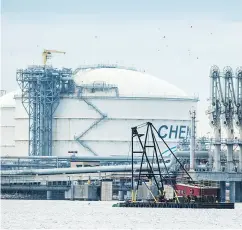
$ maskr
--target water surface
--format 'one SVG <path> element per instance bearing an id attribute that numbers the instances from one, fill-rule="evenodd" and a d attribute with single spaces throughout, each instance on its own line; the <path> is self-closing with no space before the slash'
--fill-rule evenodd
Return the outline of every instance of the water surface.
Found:
<path id="1" fill-rule="evenodd" d="M 210 229 L 242 229 L 242 204 L 236 204 L 235 210 L 218 210 L 212 209 L 208 210 L 188 209 L 163 209 L 141 208 L 112 208 L 113 202 L 58 201 L 36 200 L 1 200 L 1 229 L 147 229 Z"/>

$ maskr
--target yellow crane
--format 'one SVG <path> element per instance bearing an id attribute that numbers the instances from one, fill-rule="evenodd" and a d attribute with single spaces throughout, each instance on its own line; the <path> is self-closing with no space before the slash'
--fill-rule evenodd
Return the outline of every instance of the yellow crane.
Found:
<path id="1" fill-rule="evenodd" d="M 66 52 L 55 50 L 44 50 L 42 54 L 43 60 L 43 64 L 46 65 L 47 60 L 51 58 L 52 57 L 52 53 L 60 53 L 65 54 Z"/>

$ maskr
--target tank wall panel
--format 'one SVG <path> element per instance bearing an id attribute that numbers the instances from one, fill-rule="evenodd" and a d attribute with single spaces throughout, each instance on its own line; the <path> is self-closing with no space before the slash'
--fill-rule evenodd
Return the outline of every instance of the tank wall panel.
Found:
<path id="1" fill-rule="evenodd" d="M 28 140 L 29 138 L 29 123 L 28 119 L 16 119 L 15 137 L 15 140 Z"/>
<path id="2" fill-rule="evenodd" d="M 186 137 L 190 125 L 190 121 L 168 120 L 132 120 L 128 119 L 122 120 L 110 119 L 108 118 L 103 120 L 99 123 L 94 126 L 82 137 L 82 140 L 107 140 L 114 141 L 116 140 L 129 141 L 130 137 L 131 127 L 133 127 L 149 121 L 152 122 L 163 138 L 168 139 L 181 139 Z M 99 119 L 54 119 L 53 124 L 53 140 L 74 140 L 74 136 L 79 136 L 95 123 Z M 141 130 L 141 132 L 145 132 L 145 130 Z"/>
<path id="3" fill-rule="evenodd" d="M 131 146 L 130 142 L 116 142 L 118 141 L 113 142 L 105 141 L 86 141 L 85 144 L 89 146 L 92 150 L 100 156 L 120 156 L 118 155 L 127 156 L 131 156 Z M 53 144 L 53 155 L 56 156 L 69 156 L 73 154 L 69 153 L 67 152 L 69 151 L 78 151 L 77 155 L 80 156 L 93 156 L 93 154 L 81 146 L 78 142 L 74 141 L 55 141 Z M 162 152 L 167 150 L 166 146 L 164 144 L 160 144 L 162 145 L 159 145 Z M 169 142 L 169 146 L 172 147 L 176 146 L 176 142 Z M 141 150 L 138 144 L 134 144 L 134 148 L 138 150 Z M 148 151 L 147 153 L 148 155 L 152 155 L 154 153 Z"/>
<path id="4" fill-rule="evenodd" d="M 6 146 L 8 147 L 4 146 L 1 146 L 0 149 L 0 155 L 3 156 L 15 156 L 16 154 L 15 147 L 13 146 Z"/>
<path id="5" fill-rule="evenodd" d="M 107 140 L 116 141 L 114 140 L 130 141 L 131 129 L 133 127 L 149 121 L 152 122 L 155 127 L 160 134 L 167 139 L 181 139 L 186 137 L 187 132 L 190 125 L 190 121 L 165 120 L 110 120 L 106 119 L 101 122 L 96 126 L 89 131 L 82 139 L 87 140 Z M 146 132 L 143 127 L 139 132 Z"/>
<path id="6" fill-rule="evenodd" d="M 140 100 L 140 99 L 135 100 L 121 99 L 122 100 L 108 99 L 103 100 L 97 99 L 91 99 L 92 103 L 96 105 L 101 111 L 107 114 L 111 118 L 125 118 L 148 119 L 161 119 L 159 118 L 168 119 L 189 119 L 189 111 L 191 107 L 196 105 L 196 102 L 188 101 L 159 100 L 155 99 L 149 99 L 145 100 L 145 99 Z"/>
<path id="7" fill-rule="evenodd" d="M 130 145 L 131 127 L 144 123 L 148 121 L 152 122 L 159 132 L 169 143 L 170 147 L 176 146 L 177 140 L 186 135 L 188 126 L 190 126 L 190 118 L 189 111 L 192 106 L 196 108 L 196 102 L 182 100 L 178 101 L 155 99 L 144 99 L 140 100 L 122 99 L 117 100 L 112 98 L 104 99 L 95 99 L 87 98 L 87 100 L 94 104 L 102 113 L 107 114 L 107 118 L 94 127 L 87 133 L 82 138 L 88 146 L 101 156 L 120 155 L 127 155 L 130 151 Z M 92 107 L 82 100 L 74 98 L 63 98 L 61 101 L 54 115 L 53 126 L 53 155 L 58 156 L 67 156 L 71 154 L 67 151 L 78 151 L 78 155 L 92 156 L 93 154 L 76 141 L 74 140 L 74 136 L 78 136 L 86 130 L 96 121 L 102 116 Z M 28 155 L 28 116 L 23 106 L 20 97 L 17 101 L 16 116 L 15 142 L 17 155 Z"/>
<path id="8" fill-rule="evenodd" d="M 70 151 L 76 151 L 78 152 L 77 155 L 82 156 L 93 156 L 93 154 L 91 153 L 76 141 L 54 141 L 53 144 L 53 153 L 52 151 L 53 156 L 70 156 L 74 154 L 72 153 L 67 153 Z"/>
<path id="9" fill-rule="evenodd" d="M 100 116 L 95 110 L 84 101 L 82 99 L 72 98 L 65 98 L 61 99 L 60 103 L 56 110 L 54 114 L 54 117 L 76 118 L 90 118 L 88 117 L 95 118 L 99 118 Z"/>
<path id="10" fill-rule="evenodd" d="M 53 122 L 53 140 L 74 140 L 74 136 L 78 136 L 79 135 L 91 126 L 91 124 L 96 120 L 82 119 L 54 119 Z"/>
<path id="11" fill-rule="evenodd" d="M 22 101 L 21 97 L 17 97 L 15 98 L 16 104 L 16 108 L 15 117 L 18 118 L 28 118 L 28 115 L 22 103 Z"/>
<path id="12" fill-rule="evenodd" d="M 1 127 L 1 133 L 0 140 L 1 146 L 14 146 L 15 142 L 14 141 L 14 136 L 15 128 L 13 125 L 12 127 L 8 126 L 7 127 L 5 126 L 6 127 Z"/>
<path id="13" fill-rule="evenodd" d="M 0 121 L 1 126 L 14 126 L 15 124 L 15 108 L 11 107 L 4 107 L 6 108 L 2 107 L 4 108 L 0 108 Z"/>
<path id="14" fill-rule="evenodd" d="M 14 156 L 28 156 L 28 141 L 15 141 L 15 152 Z"/>

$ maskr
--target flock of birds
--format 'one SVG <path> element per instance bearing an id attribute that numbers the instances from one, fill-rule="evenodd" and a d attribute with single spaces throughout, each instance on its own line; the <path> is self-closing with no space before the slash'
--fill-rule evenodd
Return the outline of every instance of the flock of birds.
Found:
<path id="1" fill-rule="evenodd" d="M 191 56 L 191 49 L 188 49 L 187 51 L 189 56 Z M 167 39 L 165 34 L 162 38 L 165 39 Z M 193 27 L 194 26 L 190 25 L 190 29 L 193 29 Z M 98 39 L 98 36 L 94 36 L 95 39 Z M 166 46 L 166 48 L 170 47 L 167 45 L 169 44 L 164 45 Z M 196 59 L 198 60 L 199 58 L 197 55 Z M 214 33 L 210 32 L 210 36 L 211 35 Z M 158 49 L 157 52 L 160 52 L 160 49 Z M 157 29 L 160 30 L 160 28 Z"/>
<path id="2" fill-rule="evenodd" d="M 187 49 L 188 55 L 191 56 L 191 49 Z M 162 39 L 166 39 L 167 41 L 167 39 L 166 35 L 163 35 Z M 99 36 L 95 35 L 94 38 L 95 39 L 99 39 Z M 167 48 L 170 46 L 167 44 L 164 46 Z M 193 27 L 194 26 L 190 25 L 190 29 L 193 29 Z M 162 50 L 158 49 L 157 52 L 160 52 Z M 196 59 L 198 60 L 199 58 L 197 55 Z M 211 31 L 210 35 L 214 34 L 212 32 Z M 160 30 L 160 28 L 157 29 Z M 39 45 L 36 46 L 39 47 Z"/>
<path id="3" fill-rule="evenodd" d="M 188 51 L 188 55 L 191 56 L 191 49 L 186 50 Z M 166 37 L 164 34 L 163 39 L 166 39 Z M 190 28 L 191 29 L 194 27 L 191 25 Z M 199 58 L 197 55 L 196 59 L 198 60 Z M 166 43 L 166 48 L 168 48 L 168 46 Z M 160 52 L 160 49 L 156 50 L 159 52 Z M 209 34 L 212 35 L 212 32 Z M 159 29 L 160 31 L 160 28 Z"/>

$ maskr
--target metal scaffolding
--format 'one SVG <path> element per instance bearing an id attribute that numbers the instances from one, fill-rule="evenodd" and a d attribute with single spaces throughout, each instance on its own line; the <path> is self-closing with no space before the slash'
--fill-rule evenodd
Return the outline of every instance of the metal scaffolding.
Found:
<path id="1" fill-rule="evenodd" d="M 60 99 L 60 94 L 63 93 L 73 92 L 74 88 L 73 82 L 71 78 L 72 72 L 70 69 L 56 69 L 49 66 L 31 66 L 26 69 L 18 69 L 16 77 L 19 85 L 22 91 L 22 101 L 23 105 L 27 112 L 29 116 L 29 156 L 52 156 L 52 127 L 53 115 L 59 103 Z"/>

